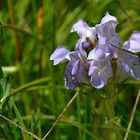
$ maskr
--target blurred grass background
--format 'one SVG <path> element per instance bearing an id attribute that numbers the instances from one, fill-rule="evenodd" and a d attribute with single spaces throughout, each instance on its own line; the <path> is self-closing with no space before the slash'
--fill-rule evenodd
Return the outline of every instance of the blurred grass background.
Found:
<path id="1" fill-rule="evenodd" d="M 78 38 L 76 33 L 71 34 L 70 30 L 72 26 L 79 18 L 83 18 L 90 26 L 94 26 L 95 24 L 99 23 L 101 18 L 108 12 L 112 15 L 117 17 L 119 24 L 116 29 L 118 33 L 124 41 L 127 40 L 131 33 L 135 30 L 140 31 L 140 1 L 138 0 L 56 0 L 0 0 L 0 20 L 1 24 L 0 29 L 0 62 L 3 67 L 4 77 L 8 77 L 1 80 L 0 98 L 5 97 L 13 92 L 14 94 L 3 103 L 2 102 L 0 110 L 1 114 L 14 121 L 21 126 L 41 138 L 45 135 L 52 125 L 57 117 L 65 107 L 76 91 L 69 91 L 64 86 L 64 76 L 65 64 L 54 66 L 49 59 L 51 54 L 58 45 L 66 45 L 70 51 L 73 49 Z M 90 90 L 85 89 L 76 100 L 67 110 L 61 120 L 47 138 L 50 140 L 88 140 L 101 139 L 103 135 L 105 140 L 109 140 L 105 136 L 106 131 L 109 133 L 113 128 L 106 127 L 104 123 L 105 122 L 106 110 L 104 106 L 104 99 L 101 98 L 102 90 L 98 91 L 94 89 Z M 130 117 L 130 116 L 139 87 L 139 84 L 125 84 L 121 83 L 118 87 L 118 92 L 115 104 L 116 118 L 115 123 L 119 126 L 118 131 L 124 136 Z M 32 137 L 4 119 L 0 118 L 0 139 L 10 140 L 29 139 L 33 139 Z M 140 106 L 139 104 L 133 121 L 132 130 L 129 135 L 129 140 L 140 140 Z"/>

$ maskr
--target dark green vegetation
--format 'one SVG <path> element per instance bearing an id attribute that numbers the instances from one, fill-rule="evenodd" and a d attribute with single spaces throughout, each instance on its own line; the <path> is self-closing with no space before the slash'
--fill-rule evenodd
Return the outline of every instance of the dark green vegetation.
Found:
<path id="1" fill-rule="evenodd" d="M 29 139 L 34 139 L 33 137 L 43 138 L 67 104 L 76 92 L 67 90 L 64 86 L 64 74 L 65 64 L 54 66 L 49 59 L 51 54 L 58 45 L 67 45 L 70 50 L 72 50 L 78 38 L 77 33 L 70 34 L 70 30 L 72 26 L 79 18 L 83 18 L 91 27 L 97 24 L 107 11 L 112 15 L 117 17 L 119 24 L 116 29 L 118 33 L 124 41 L 127 40 L 131 33 L 135 30 L 140 31 L 140 1 L 138 0 L 57 0 L 0 0 L 0 62 L 2 66 L 3 72 L 0 69 L 0 139 L 10 140 Z M 139 88 L 140 82 L 131 81 L 127 82 L 118 83 L 116 94 L 113 96 L 105 92 L 108 87 L 102 90 L 98 90 L 91 88 L 81 86 L 80 93 L 71 105 L 67 108 L 65 113 L 46 139 L 53 140 L 90 140 L 99 139 L 108 140 L 123 139 L 130 119 L 131 114 Z M 138 104 L 130 131 L 128 136 L 128 140 L 140 140 L 140 104 Z M 32 133 L 31 135 L 24 131 L 26 130 Z M 111 88 L 111 82 L 108 88 Z"/>

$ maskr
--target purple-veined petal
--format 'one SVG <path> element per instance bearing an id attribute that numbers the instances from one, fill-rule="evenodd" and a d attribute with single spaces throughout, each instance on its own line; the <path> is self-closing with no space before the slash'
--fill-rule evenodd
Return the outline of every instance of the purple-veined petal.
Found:
<path id="1" fill-rule="evenodd" d="M 112 67 L 110 63 L 108 63 L 104 69 L 104 74 L 105 72 L 107 76 L 108 74 L 108 77 L 111 77 L 113 74 Z"/>
<path id="2" fill-rule="evenodd" d="M 100 46 L 102 46 L 108 43 L 106 38 L 102 36 L 99 34 L 98 35 L 98 42 Z"/>
<path id="3" fill-rule="evenodd" d="M 93 74 L 91 76 L 90 82 L 92 86 L 98 89 L 103 88 L 105 86 L 106 82 L 106 80 L 102 79 L 100 71 L 98 69 L 96 70 L 95 70 Z"/>
<path id="4" fill-rule="evenodd" d="M 68 89 L 73 90 L 77 87 L 79 83 L 77 77 L 77 75 L 72 75 L 73 63 L 71 62 L 69 62 L 66 67 L 65 74 L 65 85 Z"/>
<path id="5" fill-rule="evenodd" d="M 65 47 L 61 46 L 57 48 L 56 49 L 53 53 L 50 58 L 50 60 L 53 60 L 54 61 L 54 65 L 56 65 L 67 60 L 66 57 L 69 52 Z"/>
<path id="6" fill-rule="evenodd" d="M 136 80 L 140 80 L 140 64 L 138 65 L 134 65 L 132 71 L 133 69 L 134 77 Z"/>
<path id="7" fill-rule="evenodd" d="M 90 65 L 88 73 L 89 76 L 93 74 L 94 72 L 95 71 L 100 69 L 96 66 Z"/>
<path id="8" fill-rule="evenodd" d="M 79 83 L 88 83 L 89 79 L 87 78 L 89 78 L 84 66 L 83 65 L 80 59 L 76 60 L 73 59 L 73 60 L 68 63 L 66 67 L 65 74 L 65 83 L 66 87 L 67 87 L 72 90 L 76 88 L 77 87 Z"/>
<path id="9" fill-rule="evenodd" d="M 91 59 L 98 61 L 100 61 L 106 59 L 109 55 L 109 53 L 106 53 L 101 49 L 97 47 L 92 50 L 90 52 L 87 59 L 89 60 L 93 60 Z"/>
<path id="10" fill-rule="evenodd" d="M 111 16 L 108 12 L 102 19 L 100 24 L 97 24 L 95 27 L 97 33 L 104 37 L 109 38 L 113 35 L 111 34 L 114 34 L 116 29 L 116 24 L 117 26 L 118 22 L 116 18 L 117 17 Z"/>
<path id="11" fill-rule="evenodd" d="M 112 69 L 110 64 L 107 65 L 101 69 L 100 69 L 96 67 L 92 68 L 94 69 L 92 74 L 91 77 L 90 82 L 92 85 L 94 87 L 98 89 L 101 88 L 103 88 L 107 83 L 108 78 L 112 76 Z"/>
<path id="12" fill-rule="evenodd" d="M 115 46 L 119 48 L 123 45 L 123 42 L 119 36 L 120 35 L 117 35 L 116 33 L 114 34 L 113 35 L 108 41 L 108 43 Z M 112 45 L 112 47 L 113 47 L 113 46 Z"/>
<path id="13" fill-rule="evenodd" d="M 80 83 L 89 83 L 89 77 L 85 67 L 84 66 L 80 60 L 80 66 L 79 70 L 77 74 L 79 84 Z"/>
<path id="14" fill-rule="evenodd" d="M 111 58 L 117 58 L 118 56 L 118 51 L 119 49 L 122 45 L 122 41 L 119 36 L 115 33 L 116 34 L 113 34 L 110 38 L 106 38 L 99 35 L 98 34 L 99 41 L 99 45 L 105 52 L 110 54 Z"/>
<path id="15" fill-rule="evenodd" d="M 91 77 L 90 82 L 91 83 L 93 87 L 97 88 L 101 88 L 105 86 L 109 77 L 111 77 L 113 74 L 111 64 L 109 60 L 110 59 L 106 59 L 103 61 L 95 61 L 93 60 L 90 64 L 89 72 L 88 73 L 90 77 Z"/>
<path id="16" fill-rule="evenodd" d="M 129 73 L 130 69 L 129 65 L 128 65 L 122 58 L 119 62 L 120 65 L 123 70 L 127 73 Z"/>
<path id="17" fill-rule="evenodd" d="M 140 62 L 139 57 L 136 56 L 132 54 L 125 52 L 121 52 L 121 57 L 119 57 L 118 62 L 118 66 L 133 78 L 133 79 L 140 80 Z"/>
<path id="18" fill-rule="evenodd" d="M 72 75 L 77 75 L 80 68 L 80 60 L 77 60 L 74 64 L 72 70 Z"/>
<path id="19" fill-rule="evenodd" d="M 78 52 L 79 51 L 71 51 L 73 52 L 69 52 L 66 57 L 69 61 L 75 61 L 79 59 Z"/>

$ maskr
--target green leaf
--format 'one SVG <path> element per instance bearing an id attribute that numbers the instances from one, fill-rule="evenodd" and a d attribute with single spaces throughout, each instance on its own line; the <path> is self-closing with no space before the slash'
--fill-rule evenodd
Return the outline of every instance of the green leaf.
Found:
<path id="1" fill-rule="evenodd" d="M 13 105 L 14 110 L 19 123 L 19 125 L 25 129 L 26 129 L 26 128 L 23 121 L 21 116 L 15 103 L 13 99 L 14 98 L 10 98 L 10 104 Z M 30 139 L 29 135 L 22 130 L 21 129 L 22 135 L 24 140 L 30 140 Z"/>
<path id="2" fill-rule="evenodd" d="M 1 63 L 0 64 L 0 79 L 4 78 L 3 77 L 3 73 Z"/>
<path id="3" fill-rule="evenodd" d="M 3 94 L 3 96 L 0 101 L 0 108 L 1 110 L 3 106 L 8 96 L 9 96 L 10 90 L 11 85 L 9 81 L 9 78 L 5 78 L 7 79 L 1 79 L 0 81 L 1 87 L 1 91 L 0 89 L 2 96 Z"/>

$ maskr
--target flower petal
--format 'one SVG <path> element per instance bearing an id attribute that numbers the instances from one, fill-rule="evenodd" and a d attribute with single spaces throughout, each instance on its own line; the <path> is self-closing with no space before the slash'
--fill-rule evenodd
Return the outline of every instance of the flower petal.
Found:
<path id="1" fill-rule="evenodd" d="M 107 83 L 108 78 L 112 76 L 112 69 L 110 64 L 109 64 L 104 67 L 102 68 L 104 69 L 100 69 L 96 67 L 95 66 L 93 72 L 91 76 L 90 82 L 92 85 L 94 87 L 98 89 L 104 87 Z"/>
<path id="2" fill-rule="evenodd" d="M 131 36 L 132 41 L 133 40 L 137 40 L 136 41 L 140 42 L 140 32 L 136 31 L 134 31 Z"/>
<path id="3" fill-rule="evenodd" d="M 65 85 L 68 89 L 73 90 L 77 87 L 79 83 L 77 77 L 77 75 L 72 75 L 73 63 L 71 62 L 69 62 L 66 67 L 65 74 Z"/>
<path id="4" fill-rule="evenodd" d="M 133 68 L 134 77 L 136 80 L 140 80 L 140 64 L 138 65 L 134 65 Z"/>
<path id="5" fill-rule="evenodd" d="M 113 33 L 114 35 L 116 28 L 116 24 L 117 26 L 118 22 L 116 18 L 117 17 L 111 16 L 108 12 L 102 19 L 100 24 L 98 24 L 95 26 L 96 32 L 102 36 L 107 38 L 108 37 L 112 36 Z"/>
<path id="6" fill-rule="evenodd" d="M 71 32 L 79 32 L 81 28 L 87 28 L 88 26 L 86 22 L 85 22 L 81 19 L 79 19 L 73 26 L 71 30 Z"/>
<path id="7" fill-rule="evenodd" d="M 72 75 L 77 75 L 80 67 L 80 60 L 77 60 L 74 64 L 72 70 Z"/>
<path id="8" fill-rule="evenodd" d="M 107 12 L 105 16 L 101 19 L 101 24 L 104 24 L 111 21 L 117 24 L 118 22 L 116 18 L 117 17 L 112 16 Z"/>
<path id="9" fill-rule="evenodd" d="M 119 59 L 118 61 L 120 62 L 118 64 L 121 69 L 122 69 L 134 79 L 139 80 L 140 80 L 140 61 L 138 57 L 133 55 L 134 54 L 127 53 L 123 52 L 125 53 L 122 53 L 122 55 Z"/>
<path id="10" fill-rule="evenodd" d="M 96 66 L 90 65 L 89 71 L 88 74 L 89 76 L 93 74 L 95 70 L 96 71 L 98 69 L 100 69 Z"/>
<path id="11" fill-rule="evenodd" d="M 77 61 L 79 58 L 79 51 L 76 50 L 76 51 L 69 52 L 66 57 L 69 61 Z"/>
<path id="12" fill-rule="evenodd" d="M 90 52 L 87 59 L 89 60 L 93 60 L 91 59 L 98 61 L 100 61 L 106 59 L 109 55 L 109 53 L 106 53 L 101 49 L 97 47 L 92 50 Z"/>
<path id="13" fill-rule="evenodd" d="M 134 40 L 130 40 L 129 43 L 129 49 L 128 50 L 135 53 L 138 52 L 140 52 L 140 43 Z"/>
<path id="14" fill-rule="evenodd" d="M 125 42 L 124 43 L 124 48 L 132 52 L 137 53 L 135 52 L 140 52 L 140 32 L 135 32 L 137 31 L 133 32 L 129 40 Z"/>
<path id="15" fill-rule="evenodd" d="M 53 53 L 50 58 L 50 60 L 53 60 L 54 61 L 54 65 L 56 65 L 67 60 L 66 57 L 69 52 L 65 47 L 61 46 L 57 48 L 56 49 Z"/>
<path id="16" fill-rule="evenodd" d="M 104 52 L 109 53 L 112 59 L 113 58 L 117 58 L 118 56 L 118 51 L 120 47 L 121 45 L 122 47 L 122 41 L 119 36 L 115 33 L 116 34 L 113 34 L 110 38 L 106 38 L 100 35 L 98 35 L 99 40 L 99 44 L 100 48 L 102 48 Z"/>
<path id="17" fill-rule="evenodd" d="M 95 38 L 96 34 L 95 32 L 95 28 L 93 27 L 89 27 L 88 24 L 81 19 L 79 19 L 78 22 L 76 22 L 73 26 L 71 30 L 71 32 L 77 32 L 81 39 L 81 42 L 86 41 L 86 38 L 88 38 L 93 42 Z"/>
<path id="18" fill-rule="evenodd" d="M 94 70 L 93 74 L 91 76 L 90 82 L 92 86 L 98 89 L 102 88 L 102 86 L 103 88 L 106 83 L 106 80 L 102 79 L 101 74 L 99 70 L 100 69 L 95 69 L 97 70 Z"/>

